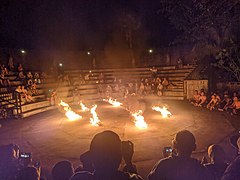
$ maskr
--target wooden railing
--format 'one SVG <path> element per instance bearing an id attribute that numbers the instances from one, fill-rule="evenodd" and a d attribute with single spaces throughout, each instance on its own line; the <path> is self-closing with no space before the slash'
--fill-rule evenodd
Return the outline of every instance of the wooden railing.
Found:
<path id="1" fill-rule="evenodd" d="M 13 90 L 9 89 L 7 89 L 7 91 L 2 92 L 1 91 L 0 96 L 1 112 L 7 112 L 8 116 L 11 114 L 13 117 L 17 118 L 21 117 L 22 112 L 22 108 L 21 97 L 20 93 L 17 92 Z"/>

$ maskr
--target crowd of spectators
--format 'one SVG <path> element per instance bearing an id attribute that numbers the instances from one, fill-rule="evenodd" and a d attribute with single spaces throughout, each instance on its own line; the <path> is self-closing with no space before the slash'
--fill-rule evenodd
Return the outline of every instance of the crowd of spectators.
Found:
<path id="1" fill-rule="evenodd" d="M 113 80 L 107 82 L 106 84 L 106 78 L 103 73 L 100 73 L 97 81 L 96 82 L 98 85 L 98 90 L 101 97 L 105 96 L 109 97 L 113 97 L 114 95 L 118 97 L 125 97 L 129 94 L 133 94 L 133 93 L 141 97 L 150 95 L 163 96 L 164 91 L 171 90 L 175 85 L 166 78 L 162 78 L 158 77 L 158 73 L 156 68 L 154 67 L 150 69 L 152 76 L 148 78 L 137 79 L 133 80 L 129 79 L 124 81 L 120 78 L 114 77 Z M 85 81 L 87 81 L 86 78 Z"/>
<path id="2" fill-rule="evenodd" d="M 9 57 L 9 58 L 8 62 L 6 66 L 4 64 L 0 64 L 0 71 L 1 69 L 0 76 L 0 86 L 8 88 L 8 90 L 13 91 L 14 91 L 20 94 L 20 96 L 22 103 L 29 103 L 34 101 L 33 95 L 38 95 L 38 85 L 42 83 L 45 83 L 48 75 L 44 72 L 40 73 L 41 72 L 33 72 L 25 70 L 23 65 L 20 63 L 16 66 L 13 61 L 13 57 Z M 17 86 L 13 81 L 15 82 L 20 81 Z M 11 82 L 10 78 L 12 78 Z"/>
<path id="3" fill-rule="evenodd" d="M 80 162 L 78 167 L 74 168 L 72 163 L 67 160 L 63 160 L 55 164 L 51 171 L 51 175 L 48 179 L 57 180 L 144 180 L 138 173 L 137 167 L 133 163 L 132 161 L 134 153 L 134 144 L 130 141 L 122 141 L 119 136 L 119 135 L 112 131 L 104 131 L 95 135 L 92 140 L 88 151 L 80 155 Z M 192 179 L 197 180 L 225 180 L 240 179 L 240 173 L 239 165 L 240 156 L 237 154 L 236 159 L 229 163 L 226 162 L 226 154 L 223 148 L 219 145 L 213 144 L 208 147 L 208 156 L 209 162 L 205 159 L 201 161 L 192 157 L 193 150 L 194 152 L 197 146 L 195 137 L 189 130 L 183 130 L 178 132 L 177 132 L 172 142 L 172 146 L 164 149 L 163 154 L 163 158 L 158 161 L 152 168 L 147 178 L 150 180 L 159 180 L 163 179 L 180 180 Z M 34 180 L 47 179 L 45 175 L 41 170 L 41 166 L 39 161 L 33 161 L 32 154 L 21 152 L 19 146 L 11 143 L 10 145 L 0 146 L 0 179 L 9 180 Z M 234 148 L 239 152 L 240 150 L 240 134 L 236 134 L 229 139 Z M 122 162 L 124 162 L 124 166 L 119 167 Z"/>
<path id="4" fill-rule="evenodd" d="M 201 91 L 196 90 L 194 91 L 193 96 L 190 100 L 190 101 L 194 106 L 199 107 L 204 107 L 210 110 L 211 111 L 213 110 L 224 111 L 228 112 L 232 115 L 239 115 L 240 113 L 240 99 L 238 92 L 233 92 L 231 96 L 228 91 L 224 91 L 223 93 L 210 93 L 209 96 L 205 93 L 204 89 L 199 90 Z"/>

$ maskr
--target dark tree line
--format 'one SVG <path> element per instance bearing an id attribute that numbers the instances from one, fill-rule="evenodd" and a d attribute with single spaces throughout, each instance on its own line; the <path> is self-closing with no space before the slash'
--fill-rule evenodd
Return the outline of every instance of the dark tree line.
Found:
<path id="1" fill-rule="evenodd" d="M 196 47 L 202 56 L 207 56 L 211 55 L 215 57 L 215 61 L 214 65 L 220 68 L 222 68 L 230 72 L 234 76 L 236 80 L 240 81 L 240 61 L 239 57 L 240 37 L 240 0 L 171 0 L 161 0 L 161 9 L 164 14 L 176 28 L 182 32 L 181 35 L 176 38 L 175 43 L 184 42 L 189 42 L 194 43 Z M 201 57 L 201 61 L 205 57 Z"/>

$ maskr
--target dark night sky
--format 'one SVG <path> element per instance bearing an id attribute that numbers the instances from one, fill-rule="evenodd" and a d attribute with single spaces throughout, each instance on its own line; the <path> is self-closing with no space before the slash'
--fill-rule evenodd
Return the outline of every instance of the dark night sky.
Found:
<path id="1" fill-rule="evenodd" d="M 167 45 L 175 37 L 177 32 L 169 25 L 168 20 L 163 17 L 163 15 L 158 13 L 160 8 L 160 6 L 157 0 L 86 0 L 64 1 L 50 0 L 46 1 L 34 0 L 0 0 L 0 47 L 15 48 L 42 49 L 54 49 L 59 48 L 79 50 L 92 47 L 98 49 L 102 48 L 110 38 L 112 33 L 116 30 L 116 21 L 122 11 L 132 12 L 139 16 L 142 22 L 141 30 L 142 28 L 148 35 L 147 41 L 149 46 L 153 46 L 157 47 Z"/>

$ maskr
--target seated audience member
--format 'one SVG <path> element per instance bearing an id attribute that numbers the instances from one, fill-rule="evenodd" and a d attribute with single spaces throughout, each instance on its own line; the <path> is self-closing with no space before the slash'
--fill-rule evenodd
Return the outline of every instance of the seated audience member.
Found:
<path id="1" fill-rule="evenodd" d="M 156 79 L 156 84 L 162 83 L 160 78 L 158 76 Z"/>
<path id="2" fill-rule="evenodd" d="M 27 82 L 27 86 L 29 86 L 30 87 L 33 83 L 34 82 L 33 79 L 28 79 Z"/>
<path id="3" fill-rule="evenodd" d="M 80 180 L 84 179 L 89 180 L 89 179 L 110 180 L 138 180 L 142 178 L 136 174 L 130 172 L 127 170 L 133 170 L 134 168 L 131 160 L 133 155 L 133 149 L 132 144 L 124 143 L 122 142 L 117 134 L 111 131 L 103 131 L 103 132 L 96 134 L 92 140 L 90 147 L 90 151 L 87 152 L 89 157 L 93 164 L 95 169 L 94 173 L 84 172 L 76 173 L 70 180 Z M 122 160 L 122 156 L 126 162 L 126 166 L 124 169 L 129 172 L 125 172 L 118 170 L 119 166 Z"/>
<path id="4" fill-rule="evenodd" d="M 230 106 L 232 101 L 231 100 L 231 99 L 228 94 L 224 94 L 223 100 L 220 102 L 218 110 L 221 111 L 225 111 L 223 110 L 227 111 Z"/>
<path id="5" fill-rule="evenodd" d="M 151 84 L 147 82 L 145 85 L 144 89 L 146 94 L 146 95 L 150 95 L 151 93 Z"/>
<path id="6" fill-rule="evenodd" d="M 33 76 L 31 72 L 28 72 L 27 75 L 27 79 L 33 79 Z"/>
<path id="7" fill-rule="evenodd" d="M 202 91 L 200 94 L 199 101 L 193 105 L 196 106 L 201 107 L 205 105 L 206 103 L 207 98 L 204 92 Z"/>
<path id="8" fill-rule="evenodd" d="M 40 76 L 40 79 L 42 83 L 45 83 L 47 79 L 48 75 L 44 72 L 42 72 Z"/>
<path id="9" fill-rule="evenodd" d="M 14 71 L 14 66 L 13 59 L 10 55 L 8 62 L 8 67 L 10 71 Z"/>
<path id="10" fill-rule="evenodd" d="M 129 94 L 135 93 L 135 88 L 133 83 L 129 83 L 128 82 L 127 87 Z"/>
<path id="11" fill-rule="evenodd" d="M 31 167 L 26 167 L 21 170 L 20 171 L 18 177 L 17 176 L 16 180 L 40 180 L 40 173 L 38 169 L 34 167 L 33 167 L 29 166 Z"/>
<path id="12" fill-rule="evenodd" d="M 29 88 L 30 88 L 31 93 L 35 95 L 38 94 L 37 89 L 37 83 L 34 81 Z"/>
<path id="13" fill-rule="evenodd" d="M 163 86 L 160 82 L 157 87 L 157 94 L 158 96 L 162 96 L 163 94 Z"/>
<path id="14" fill-rule="evenodd" d="M 42 83 L 41 82 L 40 76 L 39 73 L 35 72 L 34 75 L 34 81 L 38 84 Z"/>
<path id="15" fill-rule="evenodd" d="M 105 77 L 103 73 L 100 73 L 98 78 L 100 83 L 104 83 L 104 81 Z"/>
<path id="16" fill-rule="evenodd" d="M 182 58 L 178 58 L 177 63 L 177 68 L 181 69 L 183 66 L 183 62 Z"/>
<path id="17" fill-rule="evenodd" d="M 165 77 L 162 82 L 162 84 L 165 90 L 166 89 L 167 89 L 169 85 L 169 82 Z"/>
<path id="18" fill-rule="evenodd" d="M 4 64 L 0 65 L 1 67 L 1 69 L 0 70 L 3 71 L 4 74 L 7 75 L 9 74 L 8 70 L 5 66 Z"/>
<path id="19" fill-rule="evenodd" d="M 214 145 L 209 146 L 208 151 L 208 157 L 210 158 L 211 162 L 204 165 L 214 178 L 212 179 L 216 180 L 220 180 L 228 165 L 225 163 L 226 157 L 224 150 L 218 145 L 212 144 Z"/>
<path id="20" fill-rule="evenodd" d="M 200 98 L 200 93 L 199 95 L 198 90 L 195 90 L 193 96 L 190 100 L 191 104 L 194 104 L 199 102 Z"/>
<path id="21" fill-rule="evenodd" d="M 104 89 L 105 91 L 105 86 L 103 84 L 99 84 L 97 85 L 98 89 L 98 92 L 101 98 L 102 97 L 103 97 L 105 93 Z"/>
<path id="22" fill-rule="evenodd" d="M 145 94 L 145 87 L 143 82 L 141 82 L 139 88 L 138 93 L 141 97 L 142 96 Z"/>
<path id="23" fill-rule="evenodd" d="M 108 97 L 112 97 L 112 87 L 109 85 L 108 84 L 105 90 L 105 95 Z"/>
<path id="24" fill-rule="evenodd" d="M 212 110 L 214 110 L 216 108 L 218 101 L 218 100 L 216 96 L 216 94 L 214 94 L 211 96 L 211 100 L 210 101 L 207 105 L 207 109 Z"/>
<path id="25" fill-rule="evenodd" d="M 22 89 L 21 86 L 18 86 L 15 90 L 16 92 L 21 93 L 22 93 Z"/>
<path id="26" fill-rule="evenodd" d="M 62 79 L 63 83 L 66 83 L 69 87 L 71 84 L 70 79 L 68 74 L 63 74 L 63 78 Z"/>
<path id="27" fill-rule="evenodd" d="M 52 179 L 55 180 L 69 180 L 70 178 L 74 173 L 74 169 L 71 163 L 72 162 L 66 161 L 61 161 L 57 163 L 56 163 L 53 168 L 52 171 Z"/>
<path id="28" fill-rule="evenodd" d="M 227 168 L 222 177 L 222 180 L 236 180 L 240 178 L 240 135 L 238 132 L 238 134 L 231 137 L 230 140 L 230 141 L 232 145 L 238 152 L 238 154 L 234 161 L 230 163 L 230 164 Z"/>
<path id="29" fill-rule="evenodd" d="M 145 86 L 147 83 L 149 83 L 149 79 L 147 77 L 144 81 Z"/>
<path id="30" fill-rule="evenodd" d="M 154 67 L 150 68 L 150 70 L 152 74 L 152 78 L 155 78 L 156 77 L 158 72 L 157 68 L 153 66 Z"/>
<path id="31" fill-rule="evenodd" d="M 11 86 L 9 79 L 8 80 L 5 76 L 5 74 L 3 70 L 1 70 L 0 77 L 0 85 L 3 86 Z"/>
<path id="32" fill-rule="evenodd" d="M 18 74 L 17 80 L 21 80 L 22 83 L 25 83 L 26 77 L 23 72 L 24 71 L 20 71 Z"/>
<path id="33" fill-rule="evenodd" d="M 26 103 L 27 102 L 33 102 L 33 99 L 31 94 L 29 93 L 31 92 L 26 89 L 24 88 L 26 87 L 22 86 L 21 89 L 23 97 Z"/>
<path id="34" fill-rule="evenodd" d="M 50 92 L 50 104 L 52 105 L 56 105 L 58 102 L 58 98 L 57 91 L 58 90 L 54 89 Z"/>
<path id="35" fill-rule="evenodd" d="M 84 78 L 85 82 L 89 81 L 90 79 L 90 75 L 91 71 L 88 72 L 90 73 L 85 74 Z"/>
<path id="36" fill-rule="evenodd" d="M 235 115 L 240 114 L 240 101 L 238 97 L 234 97 L 233 99 L 233 103 L 231 104 L 230 109 L 232 109 L 232 113 L 231 114 Z"/>
<path id="37" fill-rule="evenodd" d="M 192 152 L 196 149 L 195 137 L 192 133 L 186 130 L 182 131 L 178 132 L 175 136 L 174 140 L 172 141 L 173 151 L 177 153 L 176 154 L 166 158 L 160 160 L 153 168 L 148 177 L 149 180 L 171 179 L 172 180 L 185 180 L 189 179 L 193 180 L 202 180 L 209 179 L 210 175 L 208 173 L 206 169 L 198 160 L 191 157 Z"/>
<path id="38" fill-rule="evenodd" d="M 139 85 L 137 81 L 135 79 L 134 86 L 134 92 L 137 94 L 138 93 Z"/>
<path id="39" fill-rule="evenodd" d="M 118 84 L 117 83 L 114 87 L 114 92 L 119 93 L 120 88 Z"/>
<path id="40" fill-rule="evenodd" d="M 21 63 L 17 66 L 19 67 L 17 68 L 19 72 L 23 71 L 23 67 Z"/>

